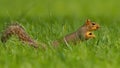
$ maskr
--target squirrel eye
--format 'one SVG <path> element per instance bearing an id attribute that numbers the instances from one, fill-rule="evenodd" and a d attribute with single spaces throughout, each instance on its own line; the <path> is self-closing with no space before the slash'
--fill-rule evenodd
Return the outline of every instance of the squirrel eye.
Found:
<path id="1" fill-rule="evenodd" d="M 92 33 L 89 33 L 89 35 L 92 35 Z"/>
<path id="2" fill-rule="evenodd" d="M 95 23 L 92 23 L 92 25 L 95 25 Z"/>

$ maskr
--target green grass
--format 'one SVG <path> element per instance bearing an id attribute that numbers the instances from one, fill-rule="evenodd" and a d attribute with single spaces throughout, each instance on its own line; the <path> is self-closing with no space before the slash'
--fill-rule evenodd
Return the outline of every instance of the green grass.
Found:
<path id="1" fill-rule="evenodd" d="M 11 0 L 13 1 L 5 0 L 0 0 L 0 31 L 1 33 L 7 24 L 10 24 L 11 21 L 17 21 L 21 24 L 23 25 L 26 30 L 30 35 L 30 36 L 38 41 L 43 42 L 47 44 L 47 48 L 45 51 L 41 49 L 34 49 L 34 48 L 22 43 L 15 37 L 10 38 L 6 44 L 1 43 L 0 41 L 0 68 L 118 68 L 120 67 L 119 62 L 120 64 L 120 40 L 119 36 L 120 32 L 120 17 L 119 0 L 99 0 L 101 1 L 93 0 L 89 1 L 89 0 L 41 0 Z M 64 36 L 69 33 L 73 32 L 83 24 L 87 18 L 88 18 L 100 24 L 101 28 L 97 31 L 93 32 L 95 33 L 97 37 L 95 39 L 91 39 L 80 44 L 77 44 L 77 46 L 71 45 L 70 47 L 71 49 L 62 46 L 57 49 L 52 48 L 50 44 L 52 41 L 60 38 Z"/>

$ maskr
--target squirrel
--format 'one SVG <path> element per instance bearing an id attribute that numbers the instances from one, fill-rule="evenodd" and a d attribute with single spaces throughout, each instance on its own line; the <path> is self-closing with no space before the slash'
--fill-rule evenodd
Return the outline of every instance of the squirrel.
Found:
<path id="1" fill-rule="evenodd" d="M 63 41 L 66 45 L 70 42 L 73 42 L 75 44 L 78 42 L 90 39 L 91 38 L 95 38 L 95 35 L 90 31 L 92 31 L 96 30 L 100 28 L 100 25 L 94 22 L 91 22 L 90 19 L 87 19 L 84 25 L 78 28 L 76 31 L 65 36 L 61 39 L 54 41 L 53 44 L 55 47 L 59 45 L 61 41 L 62 43 Z"/>
<path id="2" fill-rule="evenodd" d="M 70 42 L 72 42 L 76 44 L 78 42 L 90 39 L 91 38 L 95 38 L 95 36 L 91 31 L 97 30 L 100 26 L 98 26 L 100 25 L 94 22 L 91 22 L 90 19 L 87 19 L 84 25 L 77 29 L 78 30 L 74 32 L 67 35 L 61 39 L 54 41 L 53 41 L 52 45 L 56 47 L 57 46 L 62 42 L 63 44 L 63 42 L 67 44 Z M 1 37 L 1 41 L 4 43 L 6 43 L 9 38 L 13 35 L 16 35 L 19 39 L 21 41 L 24 43 L 26 43 L 36 48 L 40 47 L 38 46 L 39 44 L 35 41 L 37 40 L 32 39 L 27 33 L 23 27 L 19 24 L 18 23 L 17 21 L 16 23 L 14 23 L 8 26 L 4 31 Z M 44 45 L 46 44 L 41 44 L 43 47 L 44 49 Z"/>

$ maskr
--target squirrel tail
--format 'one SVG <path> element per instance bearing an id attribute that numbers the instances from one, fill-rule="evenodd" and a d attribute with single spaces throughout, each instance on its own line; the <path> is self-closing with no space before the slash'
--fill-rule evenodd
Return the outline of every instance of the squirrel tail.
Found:
<path id="1" fill-rule="evenodd" d="M 13 35 L 16 35 L 19 39 L 21 41 L 24 43 L 26 43 L 36 48 L 38 48 L 38 43 L 27 34 L 25 30 L 21 25 L 16 22 L 17 23 L 14 23 L 10 25 L 4 30 L 2 35 L 1 38 L 2 43 L 6 43 L 9 38 Z"/>

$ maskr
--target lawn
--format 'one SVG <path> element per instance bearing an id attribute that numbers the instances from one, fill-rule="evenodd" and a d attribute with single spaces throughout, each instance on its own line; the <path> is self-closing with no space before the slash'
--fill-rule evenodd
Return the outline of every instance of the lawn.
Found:
<path id="1" fill-rule="evenodd" d="M 6 44 L 1 43 L 0 41 L 0 68 L 118 68 L 120 67 L 119 62 L 120 64 L 120 40 L 119 36 L 120 32 L 120 10 L 119 5 L 120 7 L 120 1 L 118 0 L 98 0 L 100 1 L 94 0 L 90 0 L 92 1 L 86 0 L 36 0 L 0 0 L 0 36 L 7 25 L 11 23 L 11 21 L 17 21 L 23 26 L 30 36 L 39 42 L 47 43 L 46 50 L 40 49 L 36 49 L 26 44 L 24 44 L 18 40 L 19 39 L 14 36 L 13 36 L 8 40 Z M 94 32 L 97 38 L 88 40 L 76 45 L 70 44 L 72 46 L 68 47 L 64 47 L 62 46 L 63 44 L 61 43 L 61 47 L 60 47 L 56 49 L 51 47 L 51 42 L 64 36 L 78 29 L 85 21 L 88 18 L 97 23 L 100 24 L 101 28 L 97 31 Z"/>

